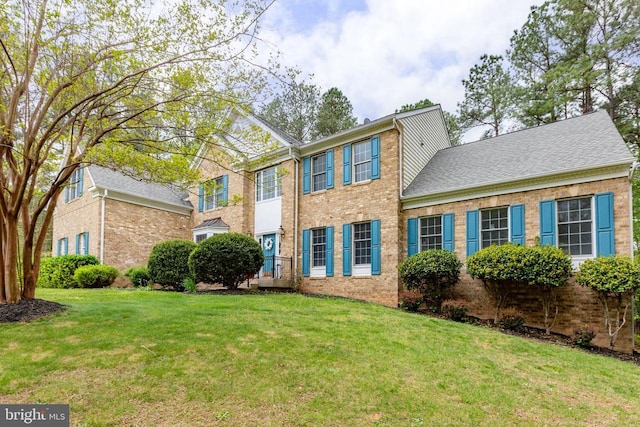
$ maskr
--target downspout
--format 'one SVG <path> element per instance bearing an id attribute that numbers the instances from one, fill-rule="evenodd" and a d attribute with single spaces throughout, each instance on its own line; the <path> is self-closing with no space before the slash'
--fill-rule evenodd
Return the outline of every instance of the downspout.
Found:
<path id="1" fill-rule="evenodd" d="M 290 158 L 291 157 L 295 164 L 294 189 L 294 235 L 293 240 L 294 244 L 293 257 L 293 272 L 297 277 L 297 268 L 298 240 L 298 219 L 299 193 L 298 189 L 299 185 L 299 161 L 297 157 L 293 154 L 291 146 L 289 149 Z"/>
<path id="2" fill-rule="evenodd" d="M 104 264 L 104 246 L 105 224 L 105 216 L 106 202 L 105 200 L 109 191 L 106 188 L 102 196 L 101 205 L 101 212 L 100 235 L 100 254 L 99 256 L 101 264 Z"/>
<path id="3" fill-rule="evenodd" d="M 635 315 L 637 311 L 638 307 L 636 307 L 635 302 L 636 299 L 634 295 L 631 302 L 632 308 L 632 320 L 631 325 L 632 341 L 632 351 L 636 351 L 635 340 L 636 331 L 635 328 L 636 323 L 635 320 Z M 634 246 L 635 246 L 633 226 L 634 226 L 633 209 L 633 203 L 629 203 L 629 209 L 630 221 L 631 253 L 630 255 L 632 259 L 635 259 L 634 254 Z M 639 165 L 637 161 L 634 161 L 630 169 L 629 174 L 629 200 L 633 202 L 633 182 L 634 176 Z"/>

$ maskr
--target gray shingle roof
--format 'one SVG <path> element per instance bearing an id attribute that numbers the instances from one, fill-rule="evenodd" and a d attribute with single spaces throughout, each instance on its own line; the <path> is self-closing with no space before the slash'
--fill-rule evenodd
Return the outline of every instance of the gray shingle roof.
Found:
<path id="1" fill-rule="evenodd" d="M 188 193 L 157 183 L 146 182 L 100 166 L 90 165 L 88 169 L 95 186 L 99 188 L 120 192 L 146 199 L 183 207 L 192 207 L 191 203 L 187 200 Z"/>
<path id="2" fill-rule="evenodd" d="M 275 125 L 269 122 L 256 114 L 253 114 L 254 119 L 255 118 L 268 128 L 277 135 L 289 144 L 294 146 L 302 144 L 296 139 L 292 136 L 285 132 Z"/>
<path id="3" fill-rule="evenodd" d="M 404 192 L 404 197 L 411 197 L 442 193 L 469 188 L 573 171 L 617 164 L 631 163 L 635 160 L 606 112 L 601 111 L 594 113 L 496 137 L 441 150 L 433 157 Z"/>
<path id="4" fill-rule="evenodd" d="M 229 225 L 224 222 L 221 218 L 222 217 L 216 217 L 216 218 L 204 220 L 203 222 L 195 227 L 193 228 L 196 229 L 213 227 L 224 228 L 229 228 Z"/>

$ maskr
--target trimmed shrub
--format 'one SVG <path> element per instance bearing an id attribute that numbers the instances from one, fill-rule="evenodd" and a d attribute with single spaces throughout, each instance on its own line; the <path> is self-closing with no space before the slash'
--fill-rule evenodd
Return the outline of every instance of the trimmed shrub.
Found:
<path id="1" fill-rule="evenodd" d="M 458 322 L 464 322 L 467 320 L 468 308 L 462 302 L 454 300 L 444 300 L 442 307 L 442 313 L 446 319 Z"/>
<path id="2" fill-rule="evenodd" d="M 511 244 L 492 246 L 481 250 L 467 259 L 467 271 L 472 277 L 482 280 L 484 286 L 494 304 L 495 314 L 493 322 L 497 323 L 510 291 L 514 286 L 529 285 L 540 288 L 544 315 L 545 329 L 548 334 L 555 321 L 557 314 L 557 309 L 555 289 L 566 284 L 572 273 L 571 258 L 560 249 L 549 246 L 537 246 L 529 247 Z M 551 316 L 553 304 L 556 308 L 556 312 Z"/>
<path id="3" fill-rule="evenodd" d="M 595 338 L 596 334 L 594 329 L 583 323 L 579 329 L 575 330 L 574 335 L 572 339 L 574 344 L 579 345 L 577 346 L 588 348 L 592 346 L 592 340 Z"/>
<path id="4" fill-rule="evenodd" d="M 399 307 L 406 311 L 413 312 L 417 312 L 421 305 L 423 301 L 423 296 L 420 292 L 414 291 L 405 291 L 400 294 L 400 298 Z"/>
<path id="5" fill-rule="evenodd" d="M 525 321 L 524 317 L 521 312 L 516 309 L 517 308 L 509 307 L 502 311 L 500 319 L 498 323 L 500 327 L 506 330 L 516 331 L 524 325 Z"/>
<path id="6" fill-rule="evenodd" d="M 582 264 L 577 274 L 577 280 L 580 285 L 590 288 L 597 294 L 599 302 L 603 308 L 605 320 L 605 329 L 609 336 L 609 345 L 613 350 L 619 332 L 626 323 L 628 311 L 635 292 L 640 288 L 640 269 L 635 265 L 630 257 L 618 255 L 617 256 L 601 257 L 585 260 Z"/>
<path id="7" fill-rule="evenodd" d="M 445 250 L 428 250 L 416 254 L 405 259 L 398 267 L 400 278 L 408 290 L 416 290 L 421 293 L 429 309 L 439 313 L 442 305 L 442 301 L 448 297 L 451 289 L 459 280 L 459 276 L 462 263 L 458 260 L 457 255 L 453 252 Z"/>
<path id="8" fill-rule="evenodd" d="M 136 267 L 132 267 L 128 269 L 124 272 L 124 276 L 128 278 L 132 283 L 136 287 L 142 287 L 146 286 L 150 284 L 151 280 L 147 267 L 143 266 Z"/>
<path id="9" fill-rule="evenodd" d="M 51 257 L 42 259 L 38 277 L 37 286 L 43 288 L 75 288 L 79 286 L 77 282 L 74 278 L 74 273 L 79 267 L 91 265 L 98 265 L 99 261 L 94 255 L 63 255 L 61 256 Z"/>
<path id="10" fill-rule="evenodd" d="M 100 288 L 109 287 L 115 280 L 118 277 L 119 273 L 118 269 L 112 266 L 106 265 L 90 265 L 88 266 L 79 267 L 74 274 L 74 278 L 81 288 Z"/>
<path id="11" fill-rule="evenodd" d="M 240 233 L 231 232 L 212 236 L 199 243 L 197 247 L 189 256 L 188 263 L 191 276 L 196 282 L 217 283 L 221 284 L 229 289 L 237 289 L 238 285 L 245 280 L 247 276 L 258 273 L 264 262 L 264 255 L 260 244 L 252 238 Z"/>
<path id="12" fill-rule="evenodd" d="M 151 280 L 155 283 L 165 286 L 170 286 L 179 291 L 184 290 L 183 284 L 185 278 L 190 277 L 188 262 L 190 253 L 198 246 L 195 242 L 187 240 L 168 240 L 156 244 L 152 249 L 148 261 L 148 272 Z"/>
<path id="13" fill-rule="evenodd" d="M 536 246 L 527 248 L 526 257 L 523 264 L 525 279 L 529 285 L 537 287 L 540 291 L 543 313 L 543 318 L 546 334 L 549 335 L 556 321 L 558 313 L 557 294 L 556 290 L 567 283 L 572 274 L 572 264 L 571 257 L 558 247 L 548 246 Z"/>

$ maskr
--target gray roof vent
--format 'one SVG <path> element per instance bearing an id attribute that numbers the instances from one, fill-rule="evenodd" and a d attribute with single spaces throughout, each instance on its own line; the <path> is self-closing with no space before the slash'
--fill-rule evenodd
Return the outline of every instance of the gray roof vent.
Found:
<path id="1" fill-rule="evenodd" d="M 371 120 L 369 118 L 365 118 L 364 120 L 364 124 L 366 124 L 370 123 Z"/>

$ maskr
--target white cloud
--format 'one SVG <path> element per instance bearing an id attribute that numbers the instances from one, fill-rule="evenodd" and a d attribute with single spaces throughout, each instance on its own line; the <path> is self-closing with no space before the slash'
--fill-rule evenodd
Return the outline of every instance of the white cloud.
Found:
<path id="1" fill-rule="evenodd" d="M 340 88 L 351 101 L 360 121 L 366 117 L 373 119 L 391 113 L 402 105 L 426 98 L 442 104 L 445 110 L 454 112 L 464 93 L 461 81 L 483 53 L 492 54 L 503 54 L 515 29 L 519 29 L 526 19 L 532 4 L 540 4 L 540 1 L 516 0 L 453 0 L 445 1 L 403 0 L 399 1 L 379 0 L 366 0 L 366 10 L 359 4 L 356 10 L 348 10 L 348 2 L 332 0 L 323 14 L 317 7 L 305 10 L 303 0 L 281 0 L 268 11 L 261 36 L 276 46 L 282 52 L 281 63 L 299 68 L 304 74 L 315 74 L 314 82 L 326 90 L 333 86 Z"/>

